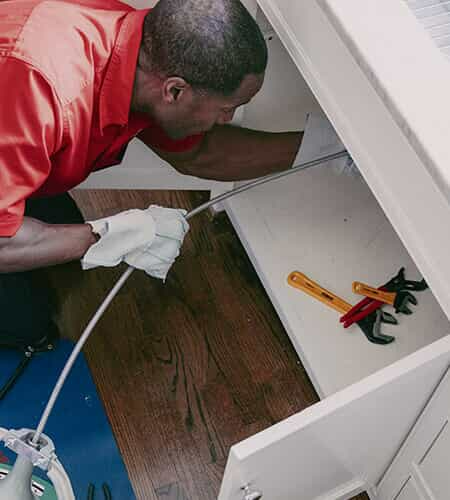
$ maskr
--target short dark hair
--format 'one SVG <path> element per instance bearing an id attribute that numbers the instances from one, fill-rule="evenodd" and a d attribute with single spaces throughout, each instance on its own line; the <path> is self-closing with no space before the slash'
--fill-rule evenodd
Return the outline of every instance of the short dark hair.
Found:
<path id="1" fill-rule="evenodd" d="M 154 71 L 166 76 L 178 76 L 184 78 L 194 89 L 226 95 L 230 95 L 237 90 L 247 74 L 263 74 L 267 65 L 267 48 L 265 40 L 256 22 L 239 0 L 160 0 L 146 16 L 144 23 L 140 63 L 144 70 Z"/>

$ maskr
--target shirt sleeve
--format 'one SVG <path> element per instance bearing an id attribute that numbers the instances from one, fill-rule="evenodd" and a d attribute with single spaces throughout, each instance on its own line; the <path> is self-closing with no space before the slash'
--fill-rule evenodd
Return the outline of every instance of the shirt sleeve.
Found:
<path id="1" fill-rule="evenodd" d="M 145 144 L 151 148 L 155 148 L 170 153 L 179 153 L 188 152 L 201 143 L 205 134 L 198 134 L 178 140 L 171 139 L 164 131 L 161 127 L 155 124 L 153 124 L 142 131 L 138 136 Z"/>
<path id="2" fill-rule="evenodd" d="M 38 71 L 26 63 L 12 57 L 6 57 L 0 64 L 0 90 L 1 102 L 0 139 L 0 236 L 13 236 L 20 227 L 24 216 L 25 200 L 42 185 L 48 176 L 51 168 L 51 155 L 57 148 L 62 135 L 61 127 L 57 127 L 57 118 L 59 106 L 52 88 Z"/>

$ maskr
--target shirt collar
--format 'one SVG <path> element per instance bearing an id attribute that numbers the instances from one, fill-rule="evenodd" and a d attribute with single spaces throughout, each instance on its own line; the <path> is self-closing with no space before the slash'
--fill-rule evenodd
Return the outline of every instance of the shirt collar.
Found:
<path id="1" fill-rule="evenodd" d="M 123 125 L 128 124 L 136 67 L 142 35 L 144 18 L 149 9 L 132 11 L 126 14 L 119 31 L 100 91 L 99 102 L 99 123 L 101 132 L 110 124 Z"/>

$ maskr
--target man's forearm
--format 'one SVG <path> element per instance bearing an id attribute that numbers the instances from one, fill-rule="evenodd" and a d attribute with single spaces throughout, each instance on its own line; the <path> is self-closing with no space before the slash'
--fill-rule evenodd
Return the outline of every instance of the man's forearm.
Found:
<path id="1" fill-rule="evenodd" d="M 165 159 L 183 173 L 205 178 L 224 181 L 244 180 L 259 177 L 270 173 L 287 169 L 291 167 L 298 151 L 303 136 L 303 132 L 270 133 L 225 125 L 223 126 L 216 126 L 206 134 L 204 141 L 193 157 L 182 158 L 179 162 L 176 157 L 166 157 Z"/>
<path id="2" fill-rule="evenodd" d="M 58 264 L 81 258 L 92 244 L 96 243 L 96 238 L 89 224 L 67 225 L 49 225 L 32 218 L 25 217 L 21 226 L 14 237 L 0 237 L 0 273 L 23 271 L 35 268 Z"/>

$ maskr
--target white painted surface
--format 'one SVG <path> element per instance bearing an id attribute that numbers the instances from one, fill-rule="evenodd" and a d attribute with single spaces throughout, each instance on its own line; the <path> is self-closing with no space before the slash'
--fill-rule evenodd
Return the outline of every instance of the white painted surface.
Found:
<path id="1" fill-rule="evenodd" d="M 448 91 L 450 80 L 450 66 L 417 21 L 404 0 L 367 0 L 363 2 L 356 0 L 318 0 L 341 38 L 342 38 L 380 97 L 388 107 L 397 123 L 448 201 L 450 197 L 450 167 L 448 163 L 448 136 L 450 132 L 450 125 L 445 111 L 450 109 L 450 98 Z"/>
<path id="2" fill-rule="evenodd" d="M 120 0 L 138 9 L 142 9 L 152 7 L 156 4 L 158 0 Z"/>
<path id="3" fill-rule="evenodd" d="M 377 500 L 393 500 L 400 491 L 404 495 L 403 490 L 408 482 L 426 499 L 447 500 L 450 492 L 450 476 L 448 472 L 448 468 L 450 453 L 450 432 L 449 425 L 450 403 L 450 372 L 448 372 L 436 391 L 414 428 L 403 445 L 379 486 Z"/>
<path id="4" fill-rule="evenodd" d="M 394 500 L 426 500 L 421 496 L 419 496 L 419 494 L 415 488 L 413 484 L 413 480 L 409 479 L 407 483 L 400 493 L 398 497 Z"/>
<path id="5" fill-rule="evenodd" d="M 306 83 L 299 73 L 297 68 L 283 46 L 279 38 L 275 37 L 267 42 L 269 53 L 269 60 L 265 80 L 261 90 L 245 108 L 243 125 L 252 128 L 276 132 L 291 130 L 295 131 L 304 129 L 307 114 L 321 109 Z"/>
<path id="6" fill-rule="evenodd" d="M 371 75 L 367 65 L 362 67 L 363 58 L 359 57 L 359 36 L 375 52 L 366 59 L 388 60 L 385 66 L 392 74 L 388 82 L 397 81 L 403 69 L 397 52 L 384 44 L 386 36 L 392 46 L 398 38 L 398 28 L 392 36 L 392 22 L 383 18 L 377 23 L 377 15 L 393 15 L 396 22 L 405 22 L 408 32 L 413 38 L 409 57 L 413 57 L 417 74 L 420 67 L 416 61 L 428 58 L 428 64 L 434 64 L 435 71 L 442 69 L 443 80 L 447 82 L 447 63 L 402 0 L 385 2 L 376 0 L 335 2 L 322 0 L 259 0 L 259 4 L 272 24 L 358 165 L 374 194 L 423 274 L 427 279 L 446 314 L 450 316 L 450 261 L 447 256 L 450 245 L 450 225 L 440 222 L 450 220 L 450 206 L 443 192 L 443 184 L 430 174 L 429 165 L 417 152 L 417 145 L 408 133 L 408 129 L 399 122 L 397 109 L 391 105 L 392 100 L 381 98 L 383 88 L 374 84 L 378 80 Z M 408 119 L 413 120 L 418 132 L 430 124 L 417 118 L 425 116 L 426 101 L 436 88 L 432 85 L 428 87 L 418 73 L 417 79 L 422 82 L 421 92 L 414 86 L 416 100 L 421 106 L 408 108 Z M 444 131 L 446 152 L 448 156 L 448 119 L 444 110 L 449 96 L 446 89 L 446 96 L 439 108 L 440 117 L 432 123 L 431 130 L 438 123 L 445 123 L 439 133 Z M 396 88 L 397 93 L 406 93 L 411 104 L 410 80 L 402 81 L 402 89 Z M 442 176 L 448 167 L 442 155 L 440 164 Z M 397 64 L 393 66 L 390 51 L 395 54 Z M 378 43 L 383 46 L 382 56 L 376 49 Z M 416 45 L 423 43 L 422 49 L 415 51 Z"/>
<path id="7" fill-rule="evenodd" d="M 229 190 L 233 184 L 228 182 L 218 182 L 180 174 L 174 168 L 157 156 L 154 152 L 138 139 L 134 139 L 129 146 L 121 164 L 92 174 L 85 182 L 77 187 L 81 189 L 174 189 L 197 190 L 212 190 L 216 192 L 223 192 Z"/>
<path id="8" fill-rule="evenodd" d="M 232 447 L 230 454 L 231 469 L 226 469 L 223 486 L 219 500 L 241 500 L 242 496 L 239 490 L 240 482 L 249 483 L 262 492 L 266 500 L 312 500 L 321 497 L 332 499 L 331 493 L 357 479 L 369 486 L 377 482 L 390 462 L 450 363 L 450 337 L 446 337 L 358 383 Z"/>
<path id="9" fill-rule="evenodd" d="M 428 453 L 421 466 L 421 471 L 426 481 L 429 485 L 436 499 L 443 500 L 447 500 L 450 492 L 450 475 L 448 470 L 450 453 L 450 431 L 447 419 L 445 427 L 441 434 Z"/>

